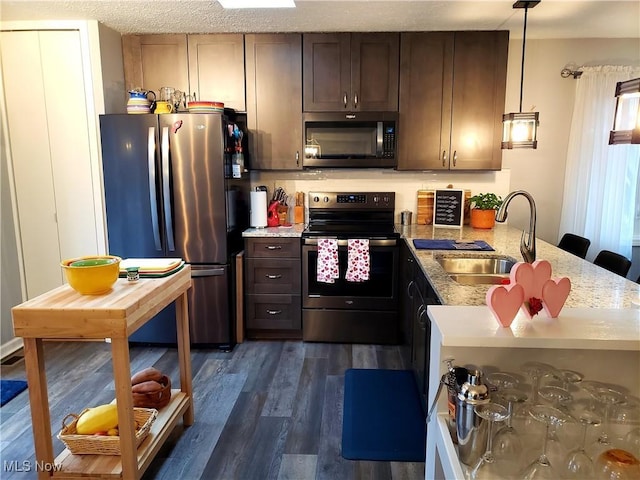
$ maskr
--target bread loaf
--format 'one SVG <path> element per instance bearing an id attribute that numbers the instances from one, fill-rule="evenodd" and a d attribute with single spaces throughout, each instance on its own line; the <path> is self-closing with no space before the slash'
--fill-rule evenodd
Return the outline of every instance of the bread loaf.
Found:
<path id="1" fill-rule="evenodd" d="M 163 375 L 160 371 L 152 367 L 149 367 L 133 375 L 131 379 L 131 384 L 136 385 L 148 381 L 154 381 L 158 382 L 162 379 Z"/>
<path id="2" fill-rule="evenodd" d="M 132 386 L 132 395 L 134 407 L 149 408 L 154 408 L 159 409 L 165 406 L 170 402 L 171 396 L 171 381 L 169 377 L 161 373 L 158 381 L 154 380 L 149 380 L 143 381 Z"/>

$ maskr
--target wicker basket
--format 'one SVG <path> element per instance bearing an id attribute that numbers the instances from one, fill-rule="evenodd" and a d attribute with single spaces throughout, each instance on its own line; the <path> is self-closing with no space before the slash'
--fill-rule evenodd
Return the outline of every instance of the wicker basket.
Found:
<path id="1" fill-rule="evenodd" d="M 72 414 L 67 415 L 62 421 L 63 428 L 57 436 L 66 446 L 72 454 L 118 455 L 121 455 L 119 436 L 92 435 L 83 435 L 77 434 L 76 426 L 78 418 L 87 410 L 84 410 L 80 415 Z M 142 426 L 135 432 L 136 448 L 139 447 L 143 440 L 148 436 L 150 429 L 158 414 L 156 409 L 134 408 L 134 419 L 135 423 Z M 66 422 L 73 417 L 73 421 L 67 426 Z"/>

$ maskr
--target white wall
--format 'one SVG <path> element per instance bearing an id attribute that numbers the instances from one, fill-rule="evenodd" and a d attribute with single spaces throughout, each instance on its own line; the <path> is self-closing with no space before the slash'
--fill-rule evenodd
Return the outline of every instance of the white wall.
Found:
<path id="1" fill-rule="evenodd" d="M 528 111 L 533 104 L 540 113 L 539 141 L 537 150 L 503 150 L 503 171 L 477 174 L 379 171 L 375 172 L 360 170 L 334 170 L 325 174 L 252 172 L 252 186 L 266 184 L 271 192 L 274 186 L 282 186 L 289 194 L 299 190 L 371 190 L 379 189 L 397 191 L 397 211 L 407 209 L 416 212 L 416 190 L 434 185 L 445 186 L 450 183 L 459 188 L 470 188 L 474 194 L 489 189 L 503 196 L 511 190 L 527 190 L 535 198 L 537 209 L 537 236 L 551 243 L 557 243 L 563 191 L 568 135 L 571 120 L 576 82 L 573 78 L 562 78 L 559 73 L 566 64 L 587 65 L 612 64 L 640 64 L 640 39 L 561 39 L 557 40 L 527 40 L 523 102 L 523 110 Z M 519 105 L 522 40 L 511 40 L 509 51 L 505 112 L 518 111 Z M 529 209 L 527 200 L 518 198 L 509 207 L 509 224 L 522 229 L 528 229 Z"/>

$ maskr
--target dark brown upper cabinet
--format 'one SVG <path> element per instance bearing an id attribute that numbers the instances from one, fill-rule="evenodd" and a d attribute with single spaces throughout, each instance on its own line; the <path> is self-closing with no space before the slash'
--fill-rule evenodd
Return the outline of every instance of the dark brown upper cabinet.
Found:
<path id="1" fill-rule="evenodd" d="M 232 108 L 238 111 L 246 111 L 244 64 L 244 43 L 242 34 L 198 34 L 196 35 L 188 35 L 188 56 L 189 64 L 190 94 L 196 93 L 197 100 L 223 102 L 227 108 Z"/>
<path id="2" fill-rule="evenodd" d="M 493 31 L 489 32 L 437 32 L 401 33 L 400 96 L 398 135 L 398 170 L 500 170 L 502 163 L 501 141 L 506 82 L 508 47 L 508 31 Z"/>
<path id="3" fill-rule="evenodd" d="M 247 101 L 247 117 L 250 136 L 252 158 L 251 169 L 283 170 L 301 169 L 302 129 L 301 115 L 302 111 L 302 38 L 301 34 L 246 34 L 245 38 Z"/>
<path id="4" fill-rule="evenodd" d="M 154 91 L 157 95 L 160 88 L 166 86 L 185 91 L 189 91 L 189 75 L 187 51 L 187 36 L 183 34 L 168 34 L 166 35 L 123 35 L 122 38 L 125 87 L 127 91 L 137 88 L 141 88 Z"/>
<path id="5" fill-rule="evenodd" d="M 303 108 L 305 112 L 338 111 L 398 111 L 398 81 L 400 33 L 311 33 L 303 35 Z"/>

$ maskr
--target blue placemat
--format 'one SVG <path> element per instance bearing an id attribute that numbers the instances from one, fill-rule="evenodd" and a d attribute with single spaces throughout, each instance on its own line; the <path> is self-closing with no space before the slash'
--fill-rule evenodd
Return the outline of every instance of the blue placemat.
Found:
<path id="1" fill-rule="evenodd" d="M 484 241 L 478 240 L 471 242 L 457 242 L 456 240 L 444 239 L 414 239 L 413 242 L 416 249 L 447 250 L 495 251 L 489 244 Z"/>

